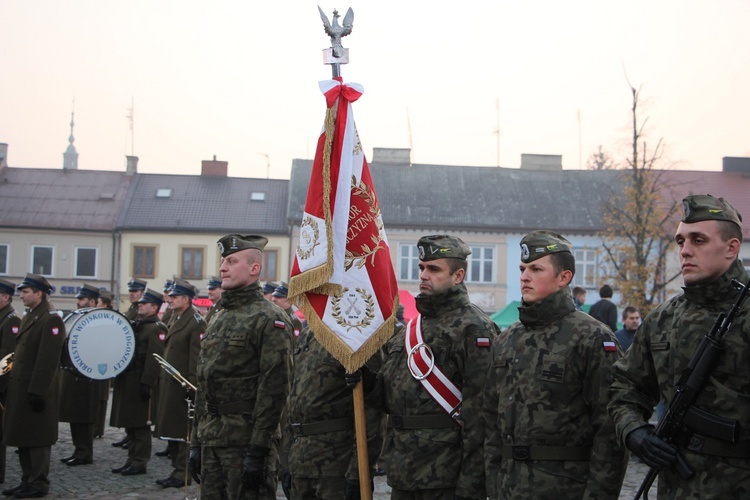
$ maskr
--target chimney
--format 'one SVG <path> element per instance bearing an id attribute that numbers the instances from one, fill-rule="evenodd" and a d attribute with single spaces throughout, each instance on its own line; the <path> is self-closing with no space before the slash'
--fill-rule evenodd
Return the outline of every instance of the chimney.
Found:
<path id="1" fill-rule="evenodd" d="M 129 175 L 133 175 L 137 173 L 137 166 L 139 158 L 135 156 L 126 156 L 126 174 Z"/>
<path id="2" fill-rule="evenodd" d="M 228 161 L 220 161 L 216 160 L 216 155 L 214 155 L 212 160 L 202 160 L 202 176 L 216 176 L 227 177 L 228 167 Z"/>
<path id="3" fill-rule="evenodd" d="M 0 143 L 0 169 L 7 167 L 8 165 L 7 161 L 8 145 L 7 143 Z"/>
<path id="4" fill-rule="evenodd" d="M 562 155 L 529 154 L 521 154 L 521 169 L 526 170 L 549 171 L 562 171 Z"/>
<path id="5" fill-rule="evenodd" d="M 750 172 L 750 158 L 746 157 L 722 157 L 722 172 L 749 174 Z"/>
<path id="6" fill-rule="evenodd" d="M 372 163 L 396 165 L 404 165 L 409 166 L 411 165 L 410 152 L 410 148 L 373 148 L 373 154 Z"/>

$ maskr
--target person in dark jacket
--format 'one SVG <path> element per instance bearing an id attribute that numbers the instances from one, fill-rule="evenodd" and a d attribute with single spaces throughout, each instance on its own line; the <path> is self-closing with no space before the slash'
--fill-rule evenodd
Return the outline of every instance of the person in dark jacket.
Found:
<path id="1" fill-rule="evenodd" d="M 607 325 L 613 333 L 617 330 L 617 307 L 611 300 L 613 295 L 613 291 L 610 285 L 606 284 L 600 288 L 599 293 L 601 299 L 591 306 L 589 313 L 592 317 Z"/>

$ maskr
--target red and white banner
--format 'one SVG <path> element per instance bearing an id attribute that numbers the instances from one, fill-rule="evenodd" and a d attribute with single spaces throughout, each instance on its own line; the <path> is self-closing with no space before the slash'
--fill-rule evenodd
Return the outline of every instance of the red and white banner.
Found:
<path id="1" fill-rule="evenodd" d="M 355 371 L 392 336 L 398 302 L 398 291 L 379 205 L 370 172 L 354 122 L 351 104 L 362 95 L 363 89 L 359 84 L 343 84 L 338 79 L 319 83 L 326 98 L 327 110 L 324 128 L 318 141 L 299 238 L 289 284 L 289 296 L 301 307 L 311 328 L 322 345 L 349 371 Z"/>

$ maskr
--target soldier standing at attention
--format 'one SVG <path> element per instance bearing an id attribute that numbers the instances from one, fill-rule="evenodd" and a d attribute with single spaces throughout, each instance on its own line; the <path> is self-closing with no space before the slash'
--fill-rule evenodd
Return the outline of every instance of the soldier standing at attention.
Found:
<path id="1" fill-rule="evenodd" d="M 750 497 L 750 347 L 750 300 L 744 302 L 727 334 L 723 337 L 724 351 L 693 406 L 704 413 L 702 417 L 686 425 L 679 449 L 657 437 L 648 421 L 654 407 L 660 401 L 669 402 L 674 394 L 676 384 L 702 339 L 711 329 L 720 313 L 727 313 L 740 292 L 732 285 L 733 278 L 747 285 L 748 275 L 739 256 L 742 241 L 741 216 L 728 201 L 708 195 L 690 195 L 683 200 L 684 213 L 675 235 L 684 283 L 683 293 L 658 306 L 646 316 L 625 356 L 615 364 L 614 380 L 610 389 L 611 402 L 608 407 L 615 421 L 618 438 L 646 464 L 661 471 L 658 477 L 658 498 L 681 498 L 720 499 Z M 734 444 L 710 435 L 711 419 L 704 420 L 706 413 L 739 423 L 738 441 Z M 683 479 L 673 466 L 679 452 L 695 474 L 691 479 Z"/>
<path id="2" fill-rule="evenodd" d="M 221 287 L 221 278 L 212 275 L 209 279 L 207 288 L 208 294 L 208 298 L 212 301 L 212 305 L 207 312 L 205 318 L 206 323 L 208 324 L 213 316 L 220 310 L 222 309 L 221 300 L 223 291 Z"/>
<path id="3" fill-rule="evenodd" d="M 17 447 L 22 474 L 19 486 L 1 491 L 3 495 L 19 498 L 43 497 L 48 493 L 50 484 L 48 477 L 49 473 L 51 447 L 58 439 L 58 369 L 61 353 L 66 335 L 64 323 L 59 315 L 53 310 L 48 298 L 53 289 L 44 277 L 29 273 L 18 286 L 21 300 L 28 310 L 21 323 L 16 339 L 14 364 L 10 373 L 6 410 L 3 423 L 4 432 L 3 445 Z"/>
<path id="4" fill-rule="evenodd" d="M 133 322 L 136 343 L 134 356 L 129 366 L 115 380 L 110 425 L 114 427 L 124 427 L 131 443 L 128 448 L 128 457 L 124 466 L 112 469 L 112 473 L 120 473 L 125 476 L 142 474 L 146 472 L 151 453 L 151 429 L 149 423 L 153 418 L 152 392 L 160 373 L 160 368 L 153 354 L 162 355 L 168 327 L 160 321 L 157 314 L 163 302 L 163 294 L 148 288 L 139 302 L 139 318 Z"/>
<path id="5" fill-rule="evenodd" d="M 172 319 L 174 313 L 171 307 L 171 303 L 172 299 L 169 295 L 173 286 L 174 282 L 173 280 L 167 280 L 164 285 L 163 289 L 163 293 L 164 301 L 167 305 L 165 310 L 162 315 L 161 320 L 168 328 L 171 326 Z"/>
<path id="6" fill-rule="evenodd" d="M 194 286 L 185 280 L 176 279 L 170 293 L 173 299 L 172 306 L 175 316 L 167 334 L 164 349 L 164 359 L 180 372 L 180 374 L 192 384 L 196 384 L 196 370 L 200 348 L 200 343 L 205 331 L 206 324 L 202 316 L 192 307 L 192 300 L 196 294 Z M 187 392 L 172 376 L 162 370 L 160 377 L 157 427 L 160 438 L 168 441 L 169 454 L 173 468 L 171 475 L 156 482 L 165 488 L 172 487 L 179 488 L 185 486 L 188 456 L 188 439 L 190 431 L 186 403 Z M 194 402 L 194 395 L 190 393 L 190 397 Z M 188 476 L 187 484 L 192 483 Z"/>
<path id="7" fill-rule="evenodd" d="M 382 369 L 377 376 L 364 365 L 362 372 L 363 386 L 367 402 L 389 413 L 390 431 L 386 445 L 388 483 L 392 488 L 392 499 L 434 500 L 475 499 L 485 498 L 485 481 L 482 463 L 483 428 L 481 416 L 484 380 L 490 366 L 491 346 L 497 333 L 497 327 L 481 309 L 471 303 L 464 282 L 470 248 L 458 237 L 447 235 L 423 236 L 417 243 L 419 255 L 420 283 L 416 304 L 420 316 L 392 338 L 384 347 L 385 358 Z M 428 376 L 421 368 L 431 365 L 435 365 Z M 444 399 L 437 394 L 452 394 Z"/>
<path id="8" fill-rule="evenodd" d="M 15 292 L 16 284 L 0 278 L 0 360 L 15 350 L 16 337 L 19 331 L 21 320 L 16 314 L 12 304 L 12 298 Z M 9 376 L 1 376 L 0 381 L 0 421 L 0 441 L 2 441 L 2 418 L 6 401 Z M 6 467 L 6 446 L 0 442 L 0 483 L 4 483 Z"/>
<path id="9" fill-rule="evenodd" d="M 69 422 L 74 453 L 60 460 L 68 466 L 87 465 L 93 463 L 93 443 L 95 431 L 95 424 L 99 418 L 99 403 L 102 381 L 94 380 L 84 376 L 74 368 L 64 365 L 60 377 L 60 399 L 59 422 Z M 77 309 L 85 309 L 95 307 L 99 296 L 99 289 L 84 283 L 76 297 Z"/>
<path id="10" fill-rule="evenodd" d="M 222 257 L 220 269 L 223 291 L 223 309 L 214 317 L 202 343 L 198 371 L 198 389 L 196 397 L 196 437 L 191 443 L 190 462 L 193 475 L 202 473 L 201 496 L 204 500 L 225 499 L 275 499 L 277 482 L 274 471 L 270 470 L 273 459 L 271 448 L 289 390 L 292 327 L 285 312 L 264 298 L 258 280 L 262 269 L 263 251 L 268 241 L 264 236 L 231 234 L 219 239 L 218 246 Z"/>
<path id="11" fill-rule="evenodd" d="M 131 304 L 127 312 L 124 314 L 127 319 L 131 320 L 135 320 L 138 314 L 138 302 L 143 295 L 147 285 L 146 281 L 136 278 L 132 278 L 130 282 L 128 282 L 128 297 Z"/>
<path id="12" fill-rule="evenodd" d="M 617 500 L 627 465 L 626 451 L 617 444 L 612 421 L 607 412 L 607 391 L 612 375 L 612 363 L 622 355 L 613 335 L 602 323 L 576 309 L 569 286 L 575 272 L 575 262 L 569 241 L 553 231 L 540 230 L 529 233 L 521 241 L 521 284 L 522 304 L 519 308 L 519 321 L 510 326 L 493 346 L 492 367 L 487 377 L 485 392 L 485 458 L 488 494 L 491 499 L 514 498 L 556 499 L 596 498 Z"/>
<path id="13" fill-rule="evenodd" d="M 294 337 L 298 337 L 303 328 L 302 322 L 296 314 L 295 309 L 292 303 L 288 298 L 288 284 L 282 281 L 272 293 L 271 300 L 274 303 L 286 312 L 293 326 L 294 332 Z"/>

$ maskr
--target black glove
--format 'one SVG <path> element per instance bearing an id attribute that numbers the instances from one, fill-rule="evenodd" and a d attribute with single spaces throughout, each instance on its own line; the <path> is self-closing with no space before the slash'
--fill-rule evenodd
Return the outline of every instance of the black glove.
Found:
<path id="1" fill-rule="evenodd" d="M 360 483 L 359 481 L 352 480 L 346 479 L 345 500 L 361 500 Z M 370 488 L 371 492 L 374 491 L 374 483 L 372 479 L 370 481 Z"/>
<path id="2" fill-rule="evenodd" d="M 28 401 L 33 411 L 38 413 L 44 411 L 46 405 L 46 401 L 44 396 L 39 395 L 31 393 L 28 393 Z"/>
<path id="3" fill-rule="evenodd" d="M 188 466 L 190 474 L 197 484 L 201 483 L 201 447 L 191 447 L 189 453 L 189 457 Z"/>
<path id="4" fill-rule="evenodd" d="M 292 477 L 289 468 L 285 468 L 281 470 L 280 477 L 281 486 L 285 496 L 289 500 L 291 498 Z"/>
<path id="5" fill-rule="evenodd" d="M 377 374 L 366 365 L 363 365 L 360 369 L 352 373 L 345 374 L 346 384 L 348 388 L 353 390 L 361 378 L 363 385 L 363 392 L 368 393 L 376 386 Z"/>
<path id="6" fill-rule="evenodd" d="M 143 401 L 147 401 L 149 400 L 151 396 L 150 392 L 150 388 L 148 385 L 141 383 L 140 386 L 140 396 Z"/>
<path id="7" fill-rule="evenodd" d="M 653 431 L 653 426 L 648 425 L 636 429 L 630 432 L 627 436 L 625 441 L 627 448 L 643 461 L 648 466 L 655 469 L 662 469 L 676 463 L 678 458 L 677 453 L 677 449 L 672 445 L 659 438 Z"/>
<path id="8" fill-rule="evenodd" d="M 242 478 L 245 488 L 250 491 L 259 491 L 265 485 L 266 473 L 266 458 L 270 449 L 253 445 L 249 449 L 243 461 Z"/>

